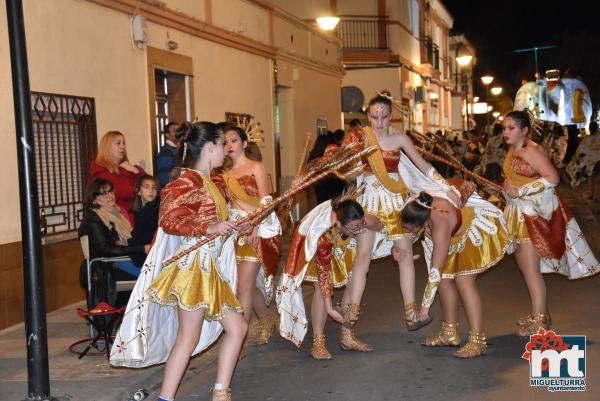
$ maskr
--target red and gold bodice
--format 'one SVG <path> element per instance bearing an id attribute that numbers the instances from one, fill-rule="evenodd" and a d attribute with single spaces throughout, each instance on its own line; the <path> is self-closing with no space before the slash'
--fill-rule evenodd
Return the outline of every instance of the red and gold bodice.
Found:
<path id="1" fill-rule="evenodd" d="M 400 150 L 385 150 L 381 149 L 381 151 L 386 171 L 389 173 L 398 173 L 398 166 L 401 155 Z M 365 133 L 361 130 L 354 130 L 349 132 L 344 139 L 343 144 L 348 144 L 355 143 L 356 145 L 357 152 L 363 149 L 365 145 Z M 363 171 L 367 173 L 373 173 L 373 170 L 366 157 L 364 160 L 365 166 Z"/>
<path id="2" fill-rule="evenodd" d="M 257 182 L 253 175 L 248 174 L 237 178 L 238 182 L 248 196 L 257 197 L 259 196 Z"/>
<path id="3" fill-rule="evenodd" d="M 523 158 L 517 155 L 512 155 L 510 162 L 512 170 L 519 175 L 524 177 L 536 179 L 540 178 L 539 173 Z"/>
<path id="4" fill-rule="evenodd" d="M 527 184 L 540 178 L 539 173 L 523 158 L 517 155 L 514 155 L 511 147 L 507 153 L 506 158 L 503 164 L 503 171 L 505 176 L 511 184 L 517 187 Z"/>
<path id="5" fill-rule="evenodd" d="M 159 224 L 167 234 L 186 236 L 200 236 L 205 235 L 209 225 L 228 218 L 228 214 L 226 202 L 222 192 L 212 182 L 209 178 L 194 170 L 186 170 L 175 180 L 169 183 L 161 192 L 161 198 Z"/>

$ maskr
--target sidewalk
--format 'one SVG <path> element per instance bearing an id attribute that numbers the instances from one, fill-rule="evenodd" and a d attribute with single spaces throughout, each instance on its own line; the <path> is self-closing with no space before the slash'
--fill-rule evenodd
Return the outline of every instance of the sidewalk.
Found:
<path id="1" fill-rule="evenodd" d="M 149 401 L 157 399 L 161 384 L 164 364 L 141 369 L 115 368 L 109 365 L 105 355 L 87 355 L 79 360 L 77 354 L 69 353 L 69 345 L 88 336 L 88 327 L 85 320 L 77 314 L 77 307 L 85 307 L 85 301 L 76 303 L 47 314 L 48 352 L 50 373 L 51 395 L 61 401 L 126 401 L 138 388 L 145 388 L 150 392 Z M 27 362 L 24 323 L 0 330 L 0 400 L 23 400 L 27 395 Z M 180 388 L 180 392 L 192 378 L 198 380 L 199 376 L 210 378 L 216 377 L 216 366 L 218 346 L 218 340 L 213 346 L 191 360 L 188 372 L 195 372 L 185 375 Z M 249 329 L 247 347 L 253 347 L 257 333 L 257 320 L 252 320 Z M 280 261 L 280 269 L 283 265 L 289 242 L 284 240 L 282 244 L 282 257 Z M 275 299 L 270 310 L 272 318 L 276 317 Z M 305 297 L 312 296 L 312 287 L 307 287 Z M 198 399 L 207 399 L 207 394 L 200 394 Z M 273 337 L 278 336 L 278 332 L 274 331 Z"/>
<path id="2" fill-rule="evenodd" d="M 152 400 L 156 398 L 162 381 L 163 365 L 140 369 L 114 368 L 109 365 L 105 355 L 86 356 L 81 359 L 75 354 L 69 352 L 69 345 L 87 336 L 86 322 L 77 315 L 76 308 L 86 306 L 84 301 L 47 314 L 48 332 L 48 347 L 51 387 L 51 395 L 62 401 L 126 401 L 137 388 L 145 388 L 154 396 L 147 399 Z M 22 400 L 27 394 L 27 369 L 24 324 L 19 324 L 0 331 L 0 400 Z M 206 376 L 215 376 L 218 342 L 190 362 L 189 371 Z M 257 333 L 255 320 L 250 325 L 247 347 L 252 347 Z M 277 314 L 274 305 L 271 309 L 273 318 Z M 182 387 L 189 378 L 193 375 L 186 375 Z M 274 331 L 273 336 L 279 335 Z"/>

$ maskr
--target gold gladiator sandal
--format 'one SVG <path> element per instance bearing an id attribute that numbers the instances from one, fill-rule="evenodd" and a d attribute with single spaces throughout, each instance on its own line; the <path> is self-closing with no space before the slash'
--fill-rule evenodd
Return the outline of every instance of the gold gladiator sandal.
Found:
<path id="1" fill-rule="evenodd" d="M 458 323 L 453 324 L 442 321 L 442 326 L 438 334 L 435 336 L 427 338 L 421 344 L 428 347 L 451 346 L 455 347 L 460 345 L 461 341 L 460 335 L 458 331 Z"/>
<path id="2" fill-rule="evenodd" d="M 372 352 L 373 348 L 370 344 L 362 342 L 358 339 L 355 333 L 355 326 L 358 320 L 359 310 L 359 304 L 348 304 L 344 317 L 344 322 L 341 328 L 340 348 L 347 351 L 352 350 L 363 352 Z"/>
<path id="3" fill-rule="evenodd" d="M 258 320 L 258 331 L 256 339 L 256 344 L 261 345 L 267 344 L 272 334 L 275 329 L 275 321 L 267 318 L 267 319 Z"/>
<path id="4" fill-rule="evenodd" d="M 532 313 L 524 317 L 519 318 L 516 322 L 517 326 L 525 326 L 529 325 L 530 321 L 535 315 L 536 314 Z M 551 326 L 551 317 L 548 311 L 546 311 L 547 321 L 548 326 Z"/>
<path id="5" fill-rule="evenodd" d="M 418 310 L 415 302 L 404 306 L 404 318 L 406 326 L 408 331 L 415 331 L 429 324 L 433 319 L 430 311 L 428 318 L 424 320 L 419 320 L 418 314 Z"/>
<path id="6" fill-rule="evenodd" d="M 526 324 L 518 327 L 517 334 L 520 336 L 527 337 L 533 335 L 537 333 L 540 327 L 546 330 L 550 327 L 548 313 L 536 314 L 535 313 L 528 316 L 528 320 Z"/>
<path id="7" fill-rule="evenodd" d="M 212 401 L 232 401 L 231 388 L 226 388 L 228 389 L 222 389 L 218 390 L 214 389 L 211 389 L 212 395 Z"/>
<path id="8" fill-rule="evenodd" d="M 315 359 L 320 360 L 327 360 L 332 359 L 332 356 L 326 348 L 326 344 L 325 340 L 326 338 L 324 334 L 313 335 L 312 345 L 310 349 L 310 356 Z"/>
<path id="9" fill-rule="evenodd" d="M 455 352 L 453 355 L 458 358 L 470 358 L 477 357 L 486 353 L 487 346 L 485 333 L 482 332 L 470 331 L 468 341 L 465 345 Z"/>

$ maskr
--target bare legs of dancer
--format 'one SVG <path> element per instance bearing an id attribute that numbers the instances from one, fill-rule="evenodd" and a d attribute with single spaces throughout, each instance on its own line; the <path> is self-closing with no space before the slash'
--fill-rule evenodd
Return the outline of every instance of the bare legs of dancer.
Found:
<path id="1" fill-rule="evenodd" d="M 177 337 L 166 364 L 160 396 L 166 399 L 173 399 L 182 377 L 185 372 L 191 355 L 198 343 L 204 318 L 204 309 L 193 311 L 186 311 L 179 309 L 178 314 L 179 327 Z M 215 389 L 225 389 L 229 388 L 233 372 L 236 365 L 240 349 L 247 330 L 247 324 L 241 314 L 231 311 L 227 311 L 221 320 L 224 330 L 224 337 L 220 346 L 217 373 L 217 379 Z"/>

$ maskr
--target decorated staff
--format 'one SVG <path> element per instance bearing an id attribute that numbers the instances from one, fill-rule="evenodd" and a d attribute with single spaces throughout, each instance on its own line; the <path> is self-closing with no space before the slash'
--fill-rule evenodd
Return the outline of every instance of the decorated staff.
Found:
<path id="1" fill-rule="evenodd" d="M 311 139 L 312 134 L 309 132 L 307 132 L 304 149 L 303 150 L 297 172 L 296 173 L 295 179 L 301 176 L 303 170 L 306 164 L 309 152 L 311 145 Z M 296 222 L 294 217 L 292 213 L 292 207 L 294 198 L 293 197 L 288 200 L 285 208 L 286 214 L 289 219 L 291 231 L 289 232 L 293 232 Z"/>
<path id="2" fill-rule="evenodd" d="M 248 223 L 251 225 L 255 225 L 263 219 L 277 207 L 282 204 L 301 191 L 329 175 L 335 175 L 343 179 L 356 173 L 356 168 L 352 167 L 348 171 L 345 168 L 373 152 L 378 147 L 370 146 L 365 148 L 358 152 L 353 145 L 343 146 L 329 161 L 323 161 L 313 165 L 309 169 L 310 171 L 299 179 L 291 188 L 279 197 L 268 203 L 256 209 L 237 221 L 233 228 L 234 230 L 243 224 Z M 162 265 L 166 266 L 184 257 L 201 246 L 213 240 L 223 234 L 214 234 L 208 236 L 204 239 L 191 247 L 179 253 L 164 261 Z"/>

